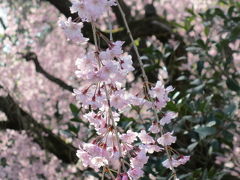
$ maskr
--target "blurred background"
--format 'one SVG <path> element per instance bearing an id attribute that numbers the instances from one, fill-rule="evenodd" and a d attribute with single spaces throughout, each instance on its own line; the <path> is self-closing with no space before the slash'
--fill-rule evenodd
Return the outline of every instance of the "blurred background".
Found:
<path id="1" fill-rule="evenodd" d="M 119 0 L 122 6 L 143 60 L 145 69 L 150 80 L 153 84 L 159 79 L 164 80 L 166 84 L 174 86 L 175 90 L 171 94 L 172 100 L 165 109 L 178 112 L 179 116 L 168 128 L 174 130 L 178 139 L 173 148 L 184 154 L 191 154 L 191 159 L 187 164 L 176 169 L 180 179 L 192 180 L 231 180 L 240 179 L 240 22 L 240 0 Z M 89 49 L 92 45 L 79 45 L 68 41 L 57 24 L 59 18 L 64 16 L 76 19 L 76 14 L 71 14 L 69 8 L 71 4 L 69 0 L 0 0 L 0 147 L 0 180 L 50 180 L 99 179 L 99 175 L 91 169 L 85 169 L 77 159 L 75 155 L 79 142 L 91 140 L 95 133 L 82 118 L 81 110 L 72 94 L 73 88 L 78 88 L 81 84 L 80 80 L 75 77 L 75 60 Z M 133 56 L 135 70 L 127 80 L 127 87 L 131 92 L 141 87 L 140 69 L 117 7 L 113 7 L 109 18 L 106 13 L 98 22 L 98 27 L 103 33 L 108 34 L 107 24 L 110 19 L 113 23 L 113 36 L 115 40 L 125 40 L 124 48 Z M 161 153 L 157 153 L 152 156 L 144 170 L 146 175 L 143 179 L 154 179 L 163 180 L 168 179 L 169 171 L 161 166 Z M 144 119 L 140 124 L 136 116 L 140 110 L 133 107 L 131 113 L 122 115 L 120 125 L 126 130 L 131 128 L 137 130 L 150 125 L 150 121 Z M 90 25 L 86 23 L 82 33 L 92 41 L 92 34 Z"/>

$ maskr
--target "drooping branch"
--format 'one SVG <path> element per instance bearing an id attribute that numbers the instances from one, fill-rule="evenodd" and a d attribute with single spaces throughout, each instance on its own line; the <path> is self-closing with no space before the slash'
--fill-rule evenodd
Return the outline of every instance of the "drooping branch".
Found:
<path id="1" fill-rule="evenodd" d="M 179 76 L 184 75 L 188 76 L 188 72 L 183 72 L 179 68 L 183 63 L 187 63 L 187 59 L 179 61 L 175 61 L 180 57 L 186 57 L 185 43 L 183 39 L 179 34 L 174 31 L 174 28 L 171 23 L 157 15 L 154 8 L 153 3 L 145 7 L 145 17 L 138 20 L 134 19 L 129 11 L 130 9 L 125 5 L 124 0 L 120 0 L 124 8 L 123 9 L 127 15 L 126 17 L 134 39 L 140 38 L 142 40 L 148 38 L 146 37 L 154 36 L 160 41 L 167 44 L 169 40 L 172 39 L 179 43 L 179 46 L 175 50 L 173 54 L 167 58 L 164 62 L 168 71 L 169 77 L 169 83 L 175 86 L 179 91 L 180 89 L 184 90 L 185 85 L 182 85 L 188 82 L 184 82 L 175 81 Z M 71 14 L 70 9 L 71 4 L 69 0 L 44 0 L 49 2 L 57 8 L 61 13 L 67 17 L 72 17 L 72 19 L 76 19 L 78 14 Z M 122 27 L 119 31 L 115 31 L 113 34 L 114 39 L 118 39 L 124 41 L 126 46 L 132 43 L 126 35 L 127 31 L 122 24 L 122 18 L 118 18 L 118 23 L 120 27 Z M 83 26 L 82 32 L 84 36 L 89 38 L 90 43 L 94 43 L 94 39 L 92 35 L 92 31 L 90 23 L 84 23 L 84 28 Z M 152 71 L 147 74 L 152 82 L 154 82 L 158 79 L 156 71 Z M 136 70 L 136 77 L 140 72 L 139 67 L 135 66 L 135 60 L 134 62 L 134 66 Z M 114 14 L 115 12 L 116 17 L 120 15 L 119 11 L 113 8 Z M 102 48 L 108 47 L 107 44 L 102 43 Z M 108 37 L 109 35 L 104 32 L 100 32 Z M 133 52 L 132 56 L 133 55 L 137 56 Z M 142 54 L 140 50 L 140 55 Z"/>
<path id="2" fill-rule="evenodd" d="M 29 137 L 32 137 L 35 142 L 42 148 L 54 154 L 65 163 L 76 163 L 77 161 L 76 152 L 76 148 L 74 147 L 70 144 L 65 143 L 61 138 L 54 134 L 48 129 L 41 124 L 37 122 L 34 118 L 20 107 L 9 94 L 5 96 L 0 96 L 0 111 L 4 112 L 8 119 L 8 121 L 4 121 L 0 122 L 0 129 L 4 129 L 6 128 L 18 130 L 25 130 Z"/>
<path id="3" fill-rule="evenodd" d="M 28 61 L 33 61 L 35 65 L 36 71 L 37 72 L 42 74 L 43 75 L 49 80 L 53 82 L 58 85 L 64 89 L 69 91 L 72 92 L 73 92 L 73 87 L 67 84 L 62 80 L 53 76 L 43 69 L 38 60 L 38 59 L 37 55 L 33 52 L 29 52 L 25 54 L 22 54 L 22 57 L 26 59 Z"/>
<path id="4" fill-rule="evenodd" d="M 181 37 L 176 33 L 173 33 L 173 28 L 167 21 L 162 18 L 158 16 L 145 17 L 139 20 L 136 20 L 132 19 L 129 7 L 127 7 L 123 0 L 119 2 L 123 5 L 129 25 L 132 30 L 133 36 L 135 38 L 143 37 L 144 38 L 149 36 L 156 35 L 156 36 L 160 41 L 165 42 L 173 37 L 177 40 L 182 41 L 183 41 Z M 73 20 L 77 18 L 78 17 L 76 13 L 75 14 L 71 14 L 70 9 L 71 4 L 69 0 L 45 0 L 52 4 L 55 7 L 66 17 L 72 17 Z M 84 23 L 84 26 L 82 30 L 84 36 L 90 38 L 90 43 L 94 43 L 91 26 L 89 23 Z M 125 40 L 127 44 L 131 43 L 126 36 L 126 30 L 122 30 L 114 33 L 115 38 L 118 39 Z M 115 12 L 116 16 L 120 16 L 117 18 L 121 20 L 121 16 L 117 7 L 113 7 L 113 11 Z M 106 35 L 108 34 L 101 32 L 107 36 L 109 35 Z M 119 25 L 122 26 L 121 22 Z"/>
<path id="5" fill-rule="evenodd" d="M 124 12 L 127 20 L 128 22 L 132 20 L 133 19 L 131 15 L 131 10 L 126 4 L 124 1 L 125 0 L 119 0 L 119 4 L 121 5 Z M 120 26 L 124 26 L 124 23 L 121 17 L 121 14 L 118 8 L 116 7 L 118 6 L 112 6 L 112 9 L 116 17 L 117 21 Z"/>
<path id="6" fill-rule="evenodd" d="M 170 39 L 174 39 L 175 41 L 180 42 L 178 48 L 176 48 L 173 56 L 169 56 L 169 58 L 164 62 L 168 70 L 169 76 L 170 74 L 170 79 L 169 83 L 173 84 L 177 89 L 184 89 L 182 85 L 174 81 L 176 79 L 184 73 L 178 68 L 182 63 L 186 63 L 187 60 L 177 61 L 173 60 L 181 57 L 186 56 L 185 43 L 182 37 L 178 33 L 174 32 L 174 27 L 167 21 L 156 14 L 154 7 L 152 4 L 145 7 L 145 15 L 142 19 L 136 20 L 131 17 L 130 9 L 125 5 L 124 0 L 120 0 L 121 5 L 123 5 L 123 9 L 126 13 L 126 17 L 134 39 L 141 38 L 139 39 L 144 39 L 151 36 L 155 36 L 158 40 L 166 44 Z M 71 4 L 69 0 L 44 0 L 49 2 L 57 8 L 61 13 L 67 17 L 72 17 L 72 19 L 76 19 L 78 14 L 71 14 L 70 9 Z M 113 7 L 113 11 L 117 17 L 119 26 L 122 27 L 119 31 L 114 32 L 113 35 L 114 39 L 125 41 L 126 46 L 132 43 L 131 42 L 127 35 L 126 37 L 127 31 L 123 25 L 122 18 L 119 18 L 120 14 L 117 8 Z M 92 35 L 92 31 L 90 23 L 84 23 L 84 28 L 83 26 L 82 32 L 84 36 L 89 38 L 90 43 L 94 43 L 94 39 Z M 153 71 L 147 74 L 154 83 L 157 79 L 157 73 Z M 136 75 L 139 73 L 137 65 L 135 67 L 136 71 Z M 108 47 L 104 42 L 102 45 L 103 48 Z M 108 37 L 109 35 L 104 32 L 100 32 Z"/>

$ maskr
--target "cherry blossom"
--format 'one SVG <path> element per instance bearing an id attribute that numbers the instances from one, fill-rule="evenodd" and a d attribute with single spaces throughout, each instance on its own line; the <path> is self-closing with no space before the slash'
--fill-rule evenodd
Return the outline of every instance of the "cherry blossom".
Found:
<path id="1" fill-rule="evenodd" d="M 138 136 L 142 142 L 142 143 L 147 144 L 155 143 L 154 139 L 149 135 L 147 134 L 145 130 L 141 130 L 141 131 Z"/>
<path id="2" fill-rule="evenodd" d="M 164 150 L 165 149 L 160 147 L 157 145 L 152 144 L 154 145 L 151 144 L 146 144 L 145 147 L 147 152 L 151 154 L 155 152 L 160 152 Z"/>
<path id="3" fill-rule="evenodd" d="M 160 130 L 159 126 L 157 122 L 153 122 L 153 123 L 148 130 L 152 133 L 156 134 L 160 132 Z"/>
<path id="4" fill-rule="evenodd" d="M 171 145 L 171 144 L 176 142 L 176 137 L 171 135 L 173 134 L 173 132 L 169 133 L 171 132 L 168 132 L 164 134 L 159 138 L 158 137 L 157 142 L 163 146 L 166 146 Z"/>
<path id="5" fill-rule="evenodd" d="M 96 21 L 103 13 L 107 11 L 110 6 L 112 6 L 116 5 L 115 1 L 113 0 L 110 1 L 106 0 L 73 0 L 71 1 L 72 5 L 70 9 L 72 13 L 73 13 L 77 12 L 82 21 Z"/>
<path id="6" fill-rule="evenodd" d="M 150 157 L 146 156 L 146 152 L 145 149 L 142 149 L 138 152 L 137 153 L 136 157 L 130 159 L 131 167 L 136 168 L 143 168 L 143 167 L 147 162 L 149 158 Z"/>
<path id="7" fill-rule="evenodd" d="M 67 21 L 63 20 L 59 20 L 59 25 L 63 30 L 68 39 L 75 42 L 84 43 L 88 41 L 88 38 L 83 37 L 83 35 L 81 31 L 82 27 L 83 27 L 83 23 L 79 22 L 81 23 L 76 23 L 72 22 L 72 18 L 70 16 Z"/>
<path id="8" fill-rule="evenodd" d="M 166 150 L 165 146 L 170 145 L 176 141 L 176 137 L 172 136 L 172 133 L 167 133 L 162 135 L 162 125 L 170 123 L 172 119 L 178 115 L 169 111 L 159 122 L 159 119 L 153 121 L 148 133 L 142 129 L 139 133 L 128 130 L 126 133 L 122 132 L 118 126 L 121 114 L 132 106 L 139 106 L 140 110 L 143 106 L 147 110 L 156 108 L 160 111 L 170 100 L 168 94 L 173 90 L 173 86 L 164 87 L 163 81 L 157 81 L 156 86 L 151 88 L 149 92 L 150 97 L 147 101 L 146 95 L 132 94 L 124 88 L 127 77 L 134 69 L 131 56 L 124 52 L 123 47 L 124 42 L 108 40 L 106 37 L 102 36 L 100 32 L 96 33 L 96 25 L 95 21 L 108 10 L 110 6 L 116 5 L 115 0 L 91 0 L 87 1 L 81 0 L 72 0 L 72 5 L 70 9 L 72 13 L 77 12 L 82 21 L 89 21 L 92 25 L 95 44 L 95 50 L 90 49 L 87 53 L 78 58 L 76 62 L 77 69 L 75 75 L 85 84 L 78 89 L 74 89 L 74 95 L 83 108 L 83 120 L 89 122 L 96 132 L 96 136 L 92 138 L 92 141 L 87 143 L 81 143 L 77 152 L 77 155 L 84 167 L 90 167 L 97 171 L 101 168 L 109 168 L 118 169 L 118 173 L 116 179 L 138 179 L 144 175 L 143 168 L 149 158 L 146 153 L 152 154 L 152 153 Z M 81 32 L 82 24 L 73 23 L 71 19 L 66 23 L 61 22 L 62 27 L 69 26 L 77 26 L 78 32 Z M 100 43 L 96 42 L 96 37 L 101 38 L 107 43 L 108 48 L 102 50 Z M 64 31 L 69 38 L 80 38 L 75 36 L 75 31 Z M 150 135 L 159 133 L 162 136 L 156 140 Z M 138 141 L 137 136 L 141 142 L 134 143 Z M 160 147 L 157 142 L 164 147 Z"/>
<path id="9" fill-rule="evenodd" d="M 167 86 L 169 87 L 165 88 L 163 82 L 161 81 L 157 81 L 156 86 L 152 88 L 150 92 L 148 93 L 152 96 L 151 97 L 155 99 L 155 103 L 153 104 L 159 109 L 161 109 L 166 106 L 167 102 L 168 102 L 170 101 L 170 97 L 169 99 L 168 94 L 174 90 L 172 86 Z"/>
<path id="10" fill-rule="evenodd" d="M 138 134 L 137 133 L 132 131 L 133 130 L 128 130 L 126 134 L 122 134 L 120 137 L 122 141 L 126 143 L 131 144 L 138 139 L 136 138 Z"/>
<path id="11" fill-rule="evenodd" d="M 168 111 L 160 121 L 160 123 L 162 126 L 166 124 L 169 124 L 170 123 L 172 119 L 176 118 L 178 114 L 174 112 L 170 111 Z"/>
<path id="12" fill-rule="evenodd" d="M 133 168 L 131 169 L 127 172 L 130 177 L 134 180 L 136 180 L 140 178 L 141 177 L 143 177 L 144 172 L 139 168 Z"/>
<path id="13" fill-rule="evenodd" d="M 167 159 L 164 161 L 162 163 L 164 167 L 171 169 L 171 167 L 179 167 L 177 166 L 185 164 L 188 160 L 189 162 L 190 156 L 181 156 L 177 159 L 170 159 L 172 160 Z"/>

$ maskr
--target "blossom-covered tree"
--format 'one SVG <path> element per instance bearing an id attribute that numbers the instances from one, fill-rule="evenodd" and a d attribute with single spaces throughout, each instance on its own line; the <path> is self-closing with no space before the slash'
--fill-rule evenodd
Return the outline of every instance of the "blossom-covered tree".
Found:
<path id="1" fill-rule="evenodd" d="M 237 133 L 239 129 L 239 67 L 239 3 L 235 1 L 194 1 L 190 0 L 178 1 L 136 0 L 132 1 L 114 0 L 58 0 L 34 1 L 11 0 L 1 2 L 0 19 L 1 32 L 0 89 L 0 127 L 1 131 L 0 146 L 0 179 L 85 179 L 172 179 L 236 179 L 239 175 L 239 137 Z"/>

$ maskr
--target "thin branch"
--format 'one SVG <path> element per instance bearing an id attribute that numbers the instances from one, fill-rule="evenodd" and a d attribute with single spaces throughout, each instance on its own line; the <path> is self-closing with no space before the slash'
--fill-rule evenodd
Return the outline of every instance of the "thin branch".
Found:
<path id="1" fill-rule="evenodd" d="M 69 92 L 73 92 L 73 87 L 67 84 L 62 80 L 53 76 L 43 69 L 43 68 L 40 64 L 38 60 L 37 55 L 33 52 L 29 52 L 25 54 L 23 54 L 21 53 L 23 58 L 24 58 L 28 61 L 33 61 L 35 65 L 36 71 L 37 72 L 42 74 L 43 75 L 49 80 L 66 90 L 71 91 Z"/>
<path id="2" fill-rule="evenodd" d="M 36 142 L 42 148 L 54 154 L 65 163 L 76 163 L 78 159 L 76 156 L 76 148 L 74 147 L 70 144 L 65 143 L 61 138 L 56 135 L 52 133 L 52 131 L 48 129 L 41 124 L 37 122 L 34 118 L 20 107 L 19 106 L 10 95 L 6 95 L 8 96 L 0 96 L 0 111 L 4 112 L 8 119 L 8 121 L 4 121 L 0 122 L 0 129 L 8 128 L 11 129 L 20 130 L 24 130 L 27 132 L 28 136 L 33 138 L 34 142 Z"/>
<path id="3" fill-rule="evenodd" d="M 123 11 L 120 4 L 119 4 L 118 0 L 117 1 L 119 10 L 120 10 L 125 26 L 127 30 L 127 32 L 130 38 L 134 49 L 137 56 L 137 58 L 138 62 L 139 62 L 143 77 L 145 86 L 147 91 L 148 94 L 150 91 L 149 83 L 148 78 L 144 69 L 143 63 L 140 57 L 140 55 L 137 46 L 135 45 L 133 37 L 129 27 Z M 177 177 L 176 172 L 171 162 L 171 155 L 169 151 L 167 146 L 164 146 L 164 148 L 167 154 L 167 156 L 169 160 L 170 166 L 173 173 L 174 180 L 177 180 Z M 154 115 L 157 121 L 158 122 L 159 122 L 159 118 L 157 112 L 157 110 L 154 106 L 153 109 Z M 163 128 L 164 127 L 160 126 L 160 131 L 161 137 L 163 134 Z M 149 98 L 151 102 L 154 102 L 150 95 L 148 98 Z"/>
<path id="4" fill-rule="evenodd" d="M 2 18 L 0 16 L 0 23 L 2 26 L 5 31 L 7 27 L 6 26 Z"/>
<path id="5" fill-rule="evenodd" d="M 119 0 L 119 4 L 120 3 L 123 10 L 126 16 L 127 21 L 129 22 L 134 19 L 133 18 L 131 15 L 131 11 L 130 7 L 128 7 L 124 1 L 125 0 Z M 118 25 L 123 26 L 124 26 L 124 23 L 121 17 L 121 13 L 118 8 L 117 6 L 112 6 L 112 10 L 114 13 L 115 14 Z"/>
<path id="6" fill-rule="evenodd" d="M 149 17 L 138 20 L 132 20 L 131 14 L 130 11 L 131 9 L 125 4 L 123 0 L 118 1 L 122 7 L 125 14 L 126 21 L 129 23 L 129 26 L 132 30 L 132 34 L 134 38 L 139 37 L 146 37 L 154 35 L 163 43 L 168 42 L 168 40 L 172 38 L 181 42 L 183 42 L 183 40 L 179 34 L 173 32 L 173 28 L 168 21 L 156 15 L 156 16 Z M 71 14 L 70 9 L 69 9 L 71 5 L 70 1 L 66 0 L 43 0 L 49 2 L 55 7 L 66 17 L 72 17 L 73 20 L 77 18 L 79 16 L 75 13 L 76 14 Z M 82 28 L 82 32 L 85 37 L 89 37 L 91 43 L 94 44 L 94 38 L 92 32 L 92 28 L 90 23 L 84 23 L 84 27 Z M 131 43 L 127 37 L 126 36 L 126 29 L 116 32 L 113 33 L 114 38 L 119 39 L 126 41 L 125 45 L 127 45 Z M 115 14 L 118 10 L 118 15 L 116 15 L 120 20 L 121 14 L 117 7 L 113 7 Z M 108 34 L 103 32 L 100 32 L 106 36 L 108 36 Z M 105 44 L 106 48 L 108 44 Z M 104 47 L 104 43 L 103 46 Z"/>

